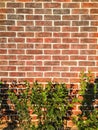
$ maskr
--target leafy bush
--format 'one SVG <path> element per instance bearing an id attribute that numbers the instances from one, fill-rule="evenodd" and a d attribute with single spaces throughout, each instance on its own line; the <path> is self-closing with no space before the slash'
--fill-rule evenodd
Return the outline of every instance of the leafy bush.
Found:
<path id="1" fill-rule="evenodd" d="M 81 73 L 80 90 L 79 95 L 80 95 L 84 98 L 81 100 L 79 100 L 80 105 L 81 103 L 80 107 L 81 113 L 77 115 L 74 119 L 74 121 L 78 127 L 79 129 L 80 130 L 94 130 L 94 129 L 98 130 L 98 110 L 95 108 L 94 103 L 95 105 L 95 100 L 98 100 L 96 99 L 97 89 L 97 82 L 95 85 L 92 77 L 92 74 L 90 72 L 87 74 L 86 75 L 83 71 L 83 73 Z"/>
<path id="2" fill-rule="evenodd" d="M 26 87 L 28 87 L 19 95 L 15 94 L 15 93 L 10 91 L 9 93 L 9 97 L 14 104 L 15 104 L 15 108 L 18 114 L 18 120 L 20 124 L 24 129 L 39 130 L 63 130 L 64 128 L 64 120 L 67 120 L 71 113 L 70 113 L 72 106 L 72 100 L 69 94 L 69 90 L 67 89 L 65 84 L 53 83 L 49 82 L 49 83 L 45 85 L 45 87 L 37 82 L 36 81 L 33 85 L 32 89 L 30 89 L 30 87 L 28 83 L 26 83 Z M 30 108 L 31 110 L 32 108 L 33 112 L 32 114 L 36 114 L 38 121 L 37 127 L 36 125 L 35 127 L 32 123 L 29 111 Z"/>

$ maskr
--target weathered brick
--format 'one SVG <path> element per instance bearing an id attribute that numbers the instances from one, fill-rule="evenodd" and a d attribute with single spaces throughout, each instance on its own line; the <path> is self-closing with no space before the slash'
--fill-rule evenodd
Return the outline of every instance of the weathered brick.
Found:
<path id="1" fill-rule="evenodd" d="M 26 20 L 42 20 L 42 16 L 40 15 L 26 15 Z"/>
<path id="2" fill-rule="evenodd" d="M 68 33 L 56 33 L 58 32 L 52 34 L 54 35 L 52 36 L 57 37 L 70 37 L 70 33 L 66 32 Z"/>
<path id="3" fill-rule="evenodd" d="M 87 49 L 87 44 L 71 44 L 71 49 Z"/>
<path id="4" fill-rule="evenodd" d="M 33 26 L 34 24 L 34 22 L 32 21 L 17 21 L 17 25 L 20 26 Z"/>
<path id="5" fill-rule="evenodd" d="M 77 27 L 62 27 L 62 31 L 65 32 L 78 32 L 79 28 Z"/>
<path id="6" fill-rule="evenodd" d="M 46 77 L 60 77 L 60 72 L 45 72 L 44 75 Z"/>
<path id="7" fill-rule="evenodd" d="M 27 38 L 27 42 L 34 43 L 42 43 L 43 42 L 43 38 Z"/>
<path id="8" fill-rule="evenodd" d="M 45 15 L 44 18 L 46 20 L 60 20 L 61 18 L 61 16 L 59 15 Z"/>
<path id="9" fill-rule="evenodd" d="M 51 45 L 49 44 L 35 44 L 35 48 L 38 49 L 36 48 L 43 49 L 50 49 L 51 47 Z"/>
<path id="10" fill-rule="evenodd" d="M 0 8 L 1 8 L 5 7 L 5 3 L 4 2 L 0 2 Z"/>
<path id="11" fill-rule="evenodd" d="M 12 26 L 8 26 L 7 29 L 9 31 L 24 31 L 24 28 L 22 27 Z"/>
<path id="12" fill-rule="evenodd" d="M 52 60 L 57 60 L 55 61 L 60 60 L 58 61 L 64 60 L 68 60 L 70 58 L 67 56 L 61 56 L 57 55 L 59 56 L 52 56 Z"/>
<path id="13" fill-rule="evenodd" d="M 0 20 L 0 25 L 15 25 L 15 21 L 9 20 Z"/>
<path id="14" fill-rule="evenodd" d="M 9 61 L 9 65 L 14 65 L 12 66 L 16 65 L 14 66 L 18 65 L 21 66 L 25 65 L 25 62 L 23 61 Z"/>
<path id="15" fill-rule="evenodd" d="M 0 66 L 0 71 L 16 71 L 16 66 Z"/>
<path id="16" fill-rule="evenodd" d="M 70 56 L 70 60 L 86 60 L 88 58 L 85 56 L 81 56 L 73 55 L 75 56 Z"/>
<path id="17" fill-rule="evenodd" d="M 53 32 L 57 32 L 60 31 L 60 27 L 44 27 L 44 30 L 48 32 L 49 31 Z"/>
<path id="18" fill-rule="evenodd" d="M 98 3 L 92 3 L 88 2 L 86 3 L 82 3 L 81 6 L 83 8 L 98 8 Z M 94 1 L 93 0 L 93 2 L 94 2 Z M 97 0 L 97 2 L 98 2 L 98 1 Z"/>
<path id="19" fill-rule="evenodd" d="M 53 54 L 57 55 L 60 54 L 60 50 L 44 50 L 44 54 Z"/>
<path id="20" fill-rule="evenodd" d="M 72 2 L 89 2 L 89 0 L 72 0 Z"/>
<path id="21" fill-rule="evenodd" d="M 62 50 L 62 54 L 72 54 L 70 55 L 78 54 L 78 50 Z"/>
<path id="22" fill-rule="evenodd" d="M 44 8 L 61 8 L 61 3 L 44 3 Z"/>
<path id="23" fill-rule="evenodd" d="M 54 21 L 54 26 L 66 26 L 70 25 L 70 22 L 68 21 Z"/>
<path id="24" fill-rule="evenodd" d="M 36 67 L 36 69 L 35 67 L 36 71 L 43 71 L 41 72 L 46 71 L 51 71 L 51 67 Z"/>
<path id="25" fill-rule="evenodd" d="M 27 77 L 43 77 L 43 73 L 41 72 L 27 72 Z"/>
<path id="26" fill-rule="evenodd" d="M 53 47 L 55 49 L 69 49 L 69 44 L 54 44 Z"/>
<path id="27" fill-rule="evenodd" d="M 63 38 L 63 43 L 79 43 L 79 39 L 77 38 Z"/>
<path id="28" fill-rule="evenodd" d="M 34 71 L 34 67 L 25 67 L 21 66 L 23 67 L 18 67 L 18 71 Z"/>
<path id="29" fill-rule="evenodd" d="M 16 9 L 16 13 L 19 14 L 32 14 L 33 13 L 33 9 Z"/>
<path id="30" fill-rule="evenodd" d="M 79 20 L 79 15 L 63 15 L 62 18 L 64 20 Z"/>
<path id="31" fill-rule="evenodd" d="M 35 14 L 52 14 L 52 10 L 50 9 L 35 9 Z"/>
<path id="32" fill-rule="evenodd" d="M 72 9 L 72 14 L 78 14 L 76 15 L 81 14 L 88 14 L 89 12 L 89 10 L 87 9 Z"/>
<path id="33" fill-rule="evenodd" d="M 28 32 L 29 31 L 34 31 L 32 32 L 36 31 L 34 32 L 38 31 L 36 32 L 40 31 L 38 32 L 42 31 L 42 27 L 38 27 L 34 26 L 35 27 L 26 27 L 26 31 Z"/>
<path id="34" fill-rule="evenodd" d="M 52 26 L 52 21 L 35 21 L 35 25 L 38 26 Z"/>
<path id="35" fill-rule="evenodd" d="M 80 6 L 80 4 L 78 3 L 64 3 L 63 6 L 63 8 L 79 8 Z"/>
<path id="36" fill-rule="evenodd" d="M 0 37 L 15 37 L 16 36 L 16 32 L 0 32 Z"/>
<path id="37" fill-rule="evenodd" d="M 26 54 L 42 54 L 43 53 L 42 50 L 28 50 L 27 49 Z"/>
<path id="38" fill-rule="evenodd" d="M 24 60 L 24 61 L 29 59 L 30 60 L 34 60 L 34 56 L 24 55 L 19 55 L 17 56 L 18 60 Z M 29 65 L 30 65 L 30 64 L 29 63 Z"/>
<path id="39" fill-rule="evenodd" d="M 82 40 L 81 38 L 81 43 L 97 43 L 97 39 L 91 38 L 83 38 Z"/>
<path id="40" fill-rule="evenodd" d="M 6 15 L 2 14 L 0 14 L 0 19 L 5 19 L 6 17 Z"/>
<path id="41" fill-rule="evenodd" d="M 25 72 L 9 72 L 9 76 L 12 77 L 25 77 Z"/>
<path id="42" fill-rule="evenodd" d="M 42 60 L 40 61 L 45 60 L 51 60 L 51 56 L 41 55 L 43 56 L 35 56 L 35 60 Z"/>
<path id="43" fill-rule="evenodd" d="M 24 15 L 11 14 L 8 14 L 7 17 L 7 19 L 19 20 L 23 20 L 24 19 Z"/>
<path id="44" fill-rule="evenodd" d="M 60 62 L 58 61 L 44 61 L 44 65 L 49 66 L 56 66 L 60 65 Z"/>
<path id="45" fill-rule="evenodd" d="M 32 32 L 19 32 L 18 35 L 18 37 L 33 37 L 34 35 L 34 33 Z"/>
<path id="46" fill-rule="evenodd" d="M 72 21 L 72 26 L 89 26 L 89 21 Z"/>
<path id="47" fill-rule="evenodd" d="M 7 3 L 7 8 L 23 8 L 23 3 L 9 3 L 11 2 Z"/>
<path id="48" fill-rule="evenodd" d="M 95 66 L 95 62 L 93 61 L 79 61 L 79 65 L 82 66 Z"/>
<path id="49" fill-rule="evenodd" d="M 80 54 L 87 55 L 92 55 L 96 54 L 96 51 L 94 50 L 80 50 Z"/>
<path id="50" fill-rule="evenodd" d="M 98 15 L 82 15 L 81 18 L 81 20 L 98 20 Z"/>
<path id="51" fill-rule="evenodd" d="M 25 39 L 23 38 L 8 38 L 8 42 L 11 43 L 15 42 L 16 44 L 17 42 L 21 43 L 25 42 Z"/>
<path id="52" fill-rule="evenodd" d="M 13 49 L 9 50 L 8 49 L 8 54 L 25 54 L 25 50 L 21 50 L 17 49 L 19 50 Z"/>
<path id="53" fill-rule="evenodd" d="M 97 27 L 81 27 L 81 32 L 85 31 L 88 32 L 97 32 Z"/>
<path id="54" fill-rule="evenodd" d="M 0 31 L 6 31 L 6 27 L 4 26 L 0 26 Z"/>
<path id="55" fill-rule="evenodd" d="M 98 9 L 91 9 L 90 12 L 92 14 L 98 14 Z M 98 8 L 98 7 L 97 6 L 97 8 Z"/>
<path id="56" fill-rule="evenodd" d="M 61 39 L 59 38 L 45 38 L 44 42 L 45 40 L 45 43 L 60 43 L 61 41 Z"/>
<path id="57" fill-rule="evenodd" d="M 53 0 L 56 2 L 71 2 L 71 0 Z"/>
<path id="58" fill-rule="evenodd" d="M 88 35 L 88 33 L 71 33 L 71 37 L 87 37 Z"/>
<path id="59" fill-rule="evenodd" d="M 42 3 L 25 3 L 25 8 L 42 8 Z"/>
<path id="60" fill-rule="evenodd" d="M 0 11 L 1 15 L 3 13 L 9 14 L 10 13 L 15 13 L 14 9 L 7 9 L 4 8 L 0 9 Z"/>

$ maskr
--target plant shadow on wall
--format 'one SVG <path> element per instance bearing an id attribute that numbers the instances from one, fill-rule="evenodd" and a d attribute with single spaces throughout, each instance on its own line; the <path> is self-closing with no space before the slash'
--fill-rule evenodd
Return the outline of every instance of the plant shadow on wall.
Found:
<path id="1" fill-rule="evenodd" d="M 0 81 L 0 125 L 5 124 L 7 124 L 7 128 L 2 129 L 4 130 L 8 129 L 6 130 L 11 129 L 12 129 L 16 127 L 16 120 L 15 116 L 12 115 L 16 115 L 16 111 L 15 111 L 12 109 L 11 108 L 8 96 L 9 84 L 8 86 L 7 82 L 4 82 Z"/>
<path id="2" fill-rule="evenodd" d="M 71 113 L 72 115 L 72 110 L 74 99 L 70 92 L 70 91 L 66 86 L 65 84 L 54 83 L 50 82 L 44 86 L 38 83 L 39 82 L 34 82 L 33 86 L 32 88 L 28 82 L 26 82 L 25 85 L 26 85 L 26 89 L 19 94 L 17 96 L 14 92 L 10 91 L 7 93 L 9 93 L 9 97 L 13 104 L 15 104 L 15 108 L 18 114 L 18 121 L 21 129 L 22 127 L 23 129 L 24 130 L 64 130 L 64 126 L 68 127 L 67 126 L 67 120 L 70 119 Z M 36 122 L 32 122 L 32 116 L 33 118 L 35 114 L 36 116 L 37 125 Z"/>
<path id="3" fill-rule="evenodd" d="M 97 81 L 96 79 L 94 84 L 94 80 L 91 73 L 90 72 L 87 74 L 86 75 L 83 71 L 83 73 L 81 73 L 81 77 L 80 80 L 81 78 L 80 85 L 79 98 L 80 107 L 79 107 L 81 111 L 80 114 L 79 113 L 76 117 L 75 116 L 73 120 L 74 122 L 77 126 L 79 130 L 98 130 L 98 107 L 97 109 L 98 105 L 97 107 L 98 103 L 98 79 Z"/>

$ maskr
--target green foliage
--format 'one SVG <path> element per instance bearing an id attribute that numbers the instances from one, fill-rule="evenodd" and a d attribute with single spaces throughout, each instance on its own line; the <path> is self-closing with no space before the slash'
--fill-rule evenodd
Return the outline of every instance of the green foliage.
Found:
<path id="1" fill-rule="evenodd" d="M 80 130 L 94 130 L 94 129 L 98 130 L 98 110 L 94 107 L 94 103 L 96 99 L 96 92 L 97 94 L 96 83 L 95 85 L 93 81 L 92 83 L 92 76 L 90 72 L 87 74 L 86 75 L 83 71 L 83 73 L 81 73 L 80 86 L 80 90 L 79 94 L 84 98 L 81 100 L 80 101 L 81 105 L 80 106 L 81 113 L 77 115 L 74 119 L 74 121 L 78 127 L 79 129 Z"/>
<path id="2" fill-rule="evenodd" d="M 70 100 L 69 92 L 65 84 L 53 83 L 49 82 L 49 83 L 45 85 L 45 87 L 37 82 L 36 81 L 33 85 L 32 89 L 30 89 L 30 87 L 28 83 L 26 83 L 26 87 L 28 87 L 19 95 L 15 94 L 15 93 L 10 91 L 9 93 L 9 97 L 14 104 L 15 104 L 15 108 L 18 114 L 18 119 L 21 126 L 25 128 L 23 129 L 29 130 L 27 129 L 34 130 L 59 130 L 64 129 L 64 120 L 68 120 L 67 119 L 68 114 L 70 114 L 69 110 L 71 110 L 72 106 L 72 100 Z M 36 114 L 38 120 L 38 124 L 39 125 L 35 126 L 32 124 L 30 114 L 28 108 L 30 108 L 34 111 L 33 112 L 32 114 Z"/>
<path id="3" fill-rule="evenodd" d="M 68 89 L 67 89 L 65 84 L 52 84 L 50 81 L 45 87 L 44 89 L 40 84 L 39 84 L 36 82 L 33 87 L 32 90 L 31 103 L 34 107 L 34 112 L 37 114 L 39 122 L 37 129 L 38 130 L 58 130 L 64 127 L 63 125 L 64 123 L 64 119 L 66 119 L 66 115 L 68 114 L 69 108 L 73 107 L 72 106 L 72 105 L 69 100 L 69 96 L 68 93 L 69 95 Z"/>

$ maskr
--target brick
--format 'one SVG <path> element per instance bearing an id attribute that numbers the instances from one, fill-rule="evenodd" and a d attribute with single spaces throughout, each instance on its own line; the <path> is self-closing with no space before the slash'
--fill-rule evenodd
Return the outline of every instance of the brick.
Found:
<path id="1" fill-rule="evenodd" d="M 12 77 L 25 77 L 25 72 L 9 72 L 9 76 Z"/>
<path id="2" fill-rule="evenodd" d="M 25 8 L 42 8 L 42 3 L 25 3 Z"/>
<path id="3" fill-rule="evenodd" d="M 17 21 L 17 25 L 19 26 L 33 26 L 34 24 L 34 22 L 32 21 Z M 28 27 L 28 28 L 29 28 L 30 27 Z"/>
<path id="4" fill-rule="evenodd" d="M 0 37 L 15 37 L 16 36 L 16 32 L 0 32 Z"/>
<path id="5" fill-rule="evenodd" d="M 4 8 L 0 9 L 0 11 L 1 15 L 3 13 L 9 14 L 10 13 L 15 13 L 14 9 L 7 9 Z"/>
<path id="6" fill-rule="evenodd" d="M 69 44 L 54 44 L 53 47 L 53 49 L 69 49 Z"/>
<path id="7" fill-rule="evenodd" d="M 98 21 L 91 21 L 91 26 L 98 26 Z"/>
<path id="8" fill-rule="evenodd" d="M 60 54 L 60 50 L 44 50 L 44 54 L 53 54 L 57 55 Z"/>
<path id="9" fill-rule="evenodd" d="M 50 49 L 51 48 L 51 44 L 35 44 L 35 48 L 38 49 L 36 48 L 41 49 Z"/>
<path id="10" fill-rule="evenodd" d="M 5 3 L 4 2 L 0 2 L 0 8 L 1 8 L 5 7 Z"/>
<path id="11" fill-rule="evenodd" d="M 72 14 L 88 14 L 89 12 L 89 10 L 87 9 L 72 9 Z"/>
<path id="12" fill-rule="evenodd" d="M 4 77 L 8 77 L 8 72 L 0 72 L 0 76 Z"/>
<path id="13" fill-rule="evenodd" d="M 68 21 L 54 21 L 54 26 L 66 26 L 70 25 L 70 22 Z"/>
<path id="14" fill-rule="evenodd" d="M 69 54 L 73 55 L 74 54 L 78 54 L 78 50 L 62 50 L 62 54 Z"/>
<path id="15" fill-rule="evenodd" d="M 89 0 L 72 0 L 72 2 L 89 2 Z"/>
<path id="16" fill-rule="evenodd" d="M 98 56 L 88 56 L 88 60 L 95 60 L 93 61 L 98 60 Z"/>
<path id="17" fill-rule="evenodd" d="M 62 61 L 61 64 L 63 66 L 76 66 L 77 64 L 77 62 L 75 61 Z"/>
<path id="18" fill-rule="evenodd" d="M 89 33 L 89 36 L 92 37 L 98 37 L 98 33 Z"/>
<path id="19" fill-rule="evenodd" d="M 21 50 L 17 49 L 19 50 L 13 49 L 9 50 L 8 49 L 8 54 L 25 54 L 25 50 Z"/>
<path id="20" fill-rule="evenodd" d="M 24 16 L 22 15 L 12 14 L 8 14 L 7 17 L 7 19 L 18 20 L 24 20 Z"/>
<path id="21" fill-rule="evenodd" d="M 26 50 L 26 54 L 42 54 L 43 53 L 42 50 L 35 50 L 31 49 L 33 50 Z"/>
<path id="22" fill-rule="evenodd" d="M 47 77 L 43 78 L 35 78 L 35 81 L 43 82 L 47 82 L 51 81 L 51 78 L 45 78 Z"/>
<path id="23" fill-rule="evenodd" d="M 43 77 L 43 73 L 41 72 L 27 72 L 27 77 Z"/>
<path id="24" fill-rule="evenodd" d="M 98 9 L 91 9 L 90 12 L 92 14 L 98 14 Z M 98 8 L 98 7 L 97 6 L 97 8 Z"/>
<path id="25" fill-rule="evenodd" d="M 81 18 L 83 20 L 98 20 L 98 15 L 82 15 Z"/>
<path id="26" fill-rule="evenodd" d="M 44 42 L 45 40 L 45 43 L 60 43 L 61 41 L 61 39 L 59 38 L 45 38 Z"/>
<path id="27" fill-rule="evenodd" d="M 72 21 L 72 26 L 89 26 L 89 21 Z"/>
<path id="28" fill-rule="evenodd" d="M 55 67 L 57 66 L 53 67 L 53 71 L 64 71 L 64 72 L 69 70 L 69 68 L 67 67 Z"/>
<path id="29" fill-rule="evenodd" d="M 44 9 L 46 8 L 42 9 L 37 9 L 39 8 L 35 9 L 35 14 L 52 14 L 52 10 L 50 9 Z"/>
<path id="30" fill-rule="evenodd" d="M 62 72 L 61 75 L 63 77 L 78 77 L 78 75 L 79 74 L 75 73 L 70 72 L 72 73 L 65 72 Z"/>
<path id="31" fill-rule="evenodd" d="M 70 9 L 53 9 L 53 14 L 70 14 Z"/>
<path id="32" fill-rule="evenodd" d="M 2 14 L 0 14 L 0 21 L 2 19 L 6 19 L 6 15 Z"/>
<path id="33" fill-rule="evenodd" d="M 89 3 L 82 3 L 81 6 L 83 8 L 98 8 L 98 3 L 93 3 L 87 2 Z M 94 2 L 94 1 L 93 0 L 93 2 Z M 97 2 L 98 2 L 98 1 L 97 0 Z"/>
<path id="34" fill-rule="evenodd" d="M 0 49 L 0 54 L 7 54 L 7 50 L 3 49 Z"/>
<path id="35" fill-rule="evenodd" d="M 44 30 L 48 32 L 49 31 L 53 32 L 57 32 L 60 31 L 60 27 L 44 27 Z"/>
<path id="36" fill-rule="evenodd" d="M 63 43 L 79 43 L 79 39 L 77 38 L 63 38 Z"/>
<path id="37" fill-rule="evenodd" d="M 89 44 L 89 49 L 98 49 L 98 45 L 97 44 L 93 45 L 95 44 Z"/>
<path id="38" fill-rule="evenodd" d="M 91 38 L 83 38 L 82 40 L 81 38 L 81 43 L 97 43 L 97 39 Z"/>
<path id="39" fill-rule="evenodd" d="M 7 39 L 5 38 L 0 38 L 0 43 L 6 43 L 7 41 Z"/>
<path id="40" fill-rule="evenodd" d="M 61 56 L 57 55 L 59 56 L 52 56 L 52 60 L 57 60 L 55 61 L 60 60 L 58 61 L 64 60 L 68 60 L 70 58 L 67 56 Z"/>
<path id="41" fill-rule="evenodd" d="M 25 65 L 25 62 L 23 61 L 9 61 L 9 65 L 14 65 L 12 66 L 16 65 L 14 66 L 18 65 L 21 66 Z"/>
<path id="42" fill-rule="evenodd" d="M 32 44 L 17 44 L 17 48 L 24 49 L 29 49 L 34 48 L 34 45 Z"/>
<path id="43" fill-rule="evenodd" d="M 52 37 L 52 33 L 48 32 L 36 32 L 35 35 L 35 37 L 48 37 Z M 38 39 L 39 38 L 37 38 L 37 39 Z M 43 38 L 41 38 L 41 39 L 42 39 Z"/>
<path id="44" fill-rule="evenodd" d="M 33 13 L 33 9 L 16 9 L 16 13 L 19 14 L 32 14 Z"/>
<path id="45" fill-rule="evenodd" d="M 44 65 L 47 66 L 56 66 L 60 65 L 60 62 L 58 61 L 44 61 Z"/>
<path id="46" fill-rule="evenodd" d="M 15 21 L 10 21 L 12 20 L 8 21 L 10 20 L 0 20 L 0 25 L 15 25 Z"/>
<path id="47" fill-rule="evenodd" d="M 16 56 L 14 55 L 0 55 L 0 60 L 16 60 Z"/>
<path id="48" fill-rule="evenodd" d="M 84 31 L 89 32 L 97 32 L 97 27 L 81 27 L 81 29 L 80 27 L 82 33 Z"/>
<path id="49" fill-rule="evenodd" d="M 43 56 L 35 56 L 35 60 L 42 60 L 40 61 L 45 60 L 51 60 L 51 56 L 41 55 Z"/>
<path id="50" fill-rule="evenodd" d="M 61 3 L 44 3 L 44 8 L 61 8 Z"/>
<path id="51" fill-rule="evenodd" d="M 35 2 L 52 2 L 52 0 L 38 0 Z"/>
<path id="52" fill-rule="evenodd" d="M 56 2 L 71 2 L 71 0 L 53 0 Z"/>
<path id="53" fill-rule="evenodd" d="M 25 42 L 25 39 L 23 38 L 8 38 L 8 42 L 10 43 L 17 42 L 21 43 Z"/>
<path id="54" fill-rule="evenodd" d="M 66 32 L 68 33 L 56 33 L 58 32 L 55 33 L 54 31 L 53 36 L 54 37 L 70 37 L 70 33 Z"/>
<path id="55" fill-rule="evenodd" d="M 71 33 L 71 37 L 87 37 L 88 35 L 88 33 Z"/>
<path id="56" fill-rule="evenodd" d="M 87 49 L 87 44 L 71 44 L 71 49 Z"/>
<path id="57" fill-rule="evenodd" d="M 34 71 L 34 67 L 26 67 L 28 66 L 25 67 L 21 66 L 23 67 L 18 67 L 18 71 Z"/>
<path id="58" fill-rule="evenodd" d="M 43 42 L 43 38 L 27 38 L 27 42 L 34 43 L 42 43 Z"/>
<path id="59" fill-rule="evenodd" d="M 9 63 L 6 61 L 0 61 L 0 66 L 3 65 L 7 65 Z"/>
<path id="60" fill-rule="evenodd" d="M 95 66 L 95 62 L 93 61 L 89 62 L 91 61 L 80 61 L 79 64 L 81 66 Z"/>
<path id="61" fill-rule="evenodd" d="M 70 56 L 70 60 L 86 60 L 88 58 L 85 56 L 81 56 L 73 55 L 75 56 Z"/>
<path id="62" fill-rule="evenodd" d="M 45 72 L 44 75 L 46 77 L 60 77 L 60 73 L 58 72 Z"/>
<path id="63" fill-rule="evenodd" d="M 0 71 L 16 71 L 16 67 L 14 66 L 0 66 Z"/>
<path id="64" fill-rule="evenodd" d="M 87 55 L 92 55 L 96 54 L 96 51 L 94 50 L 80 50 L 80 54 Z"/>
<path id="65" fill-rule="evenodd" d="M 32 2 L 32 0 L 16 0 L 16 2 Z"/>
<path id="66" fill-rule="evenodd" d="M 58 78 L 54 77 L 52 81 L 55 82 L 63 83 L 64 82 L 65 83 L 69 81 L 68 79 L 65 78 L 67 77 L 63 78 L 65 77 L 61 78 L 60 77 Z M 60 1 L 61 1 L 62 0 L 60 0 Z"/>
<path id="67" fill-rule="evenodd" d="M 6 31 L 6 27 L 4 26 L 0 26 L 0 31 Z"/>
<path id="68" fill-rule="evenodd" d="M 29 59 L 30 60 L 34 60 L 34 56 L 24 55 L 18 55 L 17 58 L 19 60 L 23 60 L 24 61 Z M 30 65 L 30 64 L 29 63 L 29 65 Z"/>
<path id="69" fill-rule="evenodd" d="M 52 21 L 35 21 L 35 25 L 38 26 L 52 26 Z"/>
<path id="70" fill-rule="evenodd" d="M 61 16 L 59 15 L 45 15 L 44 18 L 44 20 L 61 20 Z"/>
<path id="71" fill-rule="evenodd" d="M 9 3 L 11 2 L 7 3 L 7 8 L 23 8 L 23 3 Z"/>
<path id="72" fill-rule="evenodd" d="M 77 15 L 63 15 L 62 18 L 64 20 L 79 20 L 79 16 Z"/>
<path id="73" fill-rule="evenodd" d="M 75 71 L 81 72 L 82 71 L 86 71 L 86 68 L 84 67 L 72 67 L 71 66 L 70 71 L 74 71 L 77 72 Z"/>
<path id="74" fill-rule="evenodd" d="M 29 60 L 28 62 L 29 55 L 26 62 L 27 67 L 28 66 L 33 66 L 31 65 L 37 66 L 42 65 L 42 61 L 31 61 Z M 33 60 L 32 58 L 31 60 Z M 41 60 L 40 58 L 39 60 Z"/>
<path id="75" fill-rule="evenodd" d="M 63 8 L 79 8 L 80 6 L 80 4 L 78 3 L 63 3 Z"/>
<path id="76" fill-rule="evenodd" d="M 22 27 L 12 26 L 8 26 L 7 29 L 7 31 L 23 31 L 25 29 Z"/>
<path id="77" fill-rule="evenodd" d="M 51 67 L 36 67 L 35 70 L 38 71 L 43 71 L 41 72 L 46 71 L 51 71 Z"/>
<path id="78" fill-rule="evenodd" d="M 31 31 L 35 32 L 38 31 L 38 32 L 42 31 L 42 27 L 26 27 L 26 31 Z"/>
<path id="79" fill-rule="evenodd" d="M 65 32 L 78 32 L 79 28 L 77 27 L 62 27 L 62 31 Z"/>
<path id="80" fill-rule="evenodd" d="M 42 20 L 42 16 L 40 15 L 26 15 L 26 20 Z"/>
<path id="81" fill-rule="evenodd" d="M 34 35 L 34 33 L 32 32 L 20 32 L 22 33 L 18 33 L 18 37 L 33 37 Z"/>

